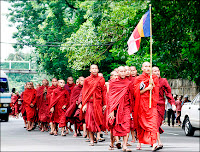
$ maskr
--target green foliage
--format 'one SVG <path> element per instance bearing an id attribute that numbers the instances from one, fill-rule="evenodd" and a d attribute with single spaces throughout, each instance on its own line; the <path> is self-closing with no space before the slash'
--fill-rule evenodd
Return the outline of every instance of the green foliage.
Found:
<path id="1" fill-rule="evenodd" d="M 132 1 L 128 0 L 118 1 L 103 1 L 95 0 L 89 1 L 79 0 L 71 1 L 67 0 L 37 1 L 18 1 L 10 0 L 12 5 L 10 9 L 9 18 L 12 23 L 16 23 L 18 31 L 12 36 L 19 42 L 25 45 L 15 45 L 16 51 L 19 51 L 22 47 L 26 45 L 35 47 L 35 54 L 39 72 L 45 71 L 47 75 L 65 79 L 71 75 L 76 78 L 81 75 L 88 76 L 88 69 L 90 64 L 95 63 L 99 65 L 100 70 L 108 80 L 109 73 L 118 66 L 127 64 L 136 66 L 141 74 L 141 64 L 145 61 L 150 61 L 149 50 L 149 38 L 142 38 L 139 51 L 133 55 L 129 56 L 127 52 L 127 42 L 132 32 L 138 23 L 142 16 L 148 9 L 149 1 Z M 190 0 L 182 1 L 176 1 L 152 0 L 152 16 L 153 38 L 153 65 L 159 66 L 162 77 L 173 78 L 186 78 L 199 83 L 199 63 L 198 56 L 200 56 L 199 45 L 199 21 L 200 15 L 198 10 L 199 2 Z"/>

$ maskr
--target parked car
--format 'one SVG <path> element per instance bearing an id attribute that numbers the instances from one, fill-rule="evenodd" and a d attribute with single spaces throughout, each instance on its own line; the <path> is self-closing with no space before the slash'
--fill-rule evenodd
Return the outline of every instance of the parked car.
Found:
<path id="1" fill-rule="evenodd" d="M 195 130 L 199 130 L 200 128 L 200 92 L 199 92 L 192 101 L 193 102 L 185 103 L 184 104 L 182 107 L 181 111 L 181 115 L 180 119 L 182 123 L 182 128 L 184 131 L 187 137 L 188 136 L 193 136 L 195 131 Z"/>

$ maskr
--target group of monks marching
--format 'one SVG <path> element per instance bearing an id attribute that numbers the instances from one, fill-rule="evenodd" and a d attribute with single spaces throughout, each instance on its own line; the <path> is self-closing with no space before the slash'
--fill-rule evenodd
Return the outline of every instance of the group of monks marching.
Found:
<path id="1" fill-rule="evenodd" d="M 70 125 L 74 124 L 74 137 L 81 136 L 80 131 L 83 131 L 83 137 L 87 138 L 86 141 L 90 142 L 89 146 L 94 146 L 94 144 L 98 142 L 106 140 L 101 136 L 102 132 L 110 131 L 110 141 L 109 150 L 113 150 L 115 148 L 122 149 L 124 151 L 132 151 L 126 146 L 131 146 L 128 142 L 129 134 L 130 132 L 132 136 L 132 142 L 138 139 L 137 150 L 141 150 L 141 144 L 148 144 L 152 147 L 152 151 L 156 151 L 163 148 L 163 145 L 160 139 L 160 134 L 163 133 L 161 126 L 164 119 L 165 105 L 164 93 L 173 109 L 175 111 L 175 102 L 171 94 L 171 89 L 166 79 L 160 77 L 160 72 L 158 67 L 153 67 L 152 69 L 153 75 L 151 80 L 150 73 L 150 63 L 145 61 L 142 65 L 142 74 L 138 76 L 136 68 L 133 66 L 121 66 L 117 68 L 111 73 L 110 79 L 107 83 L 100 72 L 99 74 L 98 66 L 94 64 L 90 66 L 90 75 L 86 78 L 80 76 L 75 85 L 72 77 L 68 77 L 66 85 L 64 80 L 58 80 L 55 78 L 52 79 L 52 86 L 48 87 L 48 82 L 45 78 L 42 82 L 42 85 L 35 89 L 32 82 L 27 82 L 25 86 L 25 90 L 21 95 L 22 106 L 21 107 L 21 111 L 25 124 L 26 129 L 29 131 L 33 130 L 37 124 L 40 128 L 42 132 L 47 131 L 50 125 L 50 135 L 58 136 L 58 128 L 61 128 L 61 136 L 66 136 L 69 131 L 73 132 Z M 150 94 L 150 90 L 152 93 L 151 103 L 149 102 Z M 123 143 L 119 142 L 122 137 Z"/>

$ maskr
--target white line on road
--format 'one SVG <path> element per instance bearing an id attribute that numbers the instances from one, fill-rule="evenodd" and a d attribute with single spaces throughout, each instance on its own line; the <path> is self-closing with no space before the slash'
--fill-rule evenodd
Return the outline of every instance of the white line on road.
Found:
<path id="1" fill-rule="evenodd" d="M 165 132 L 163 133 L 168 134 L 178 136 L 179 134 L 172 133 L 168 132 Z"/>

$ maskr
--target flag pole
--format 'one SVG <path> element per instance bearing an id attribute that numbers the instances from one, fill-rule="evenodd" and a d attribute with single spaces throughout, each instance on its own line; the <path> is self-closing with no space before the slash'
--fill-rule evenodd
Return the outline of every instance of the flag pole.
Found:
<path id="1" fill-rule="evenodd" d="M 151 4 L 149 4 L 150 18 L 150 80 L 152 80 L 152 23 L 151 8 Z M 150 90 L 149 104 L 149 108 L 151 108 L 152 100 L 152 90 Z M 150 85 L 153 85 L 151 82 Z"/>

